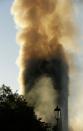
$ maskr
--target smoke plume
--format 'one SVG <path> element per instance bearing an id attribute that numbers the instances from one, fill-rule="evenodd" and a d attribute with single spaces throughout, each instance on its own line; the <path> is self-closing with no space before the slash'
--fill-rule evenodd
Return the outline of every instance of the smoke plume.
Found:
<path id="1" fill-rule="evenodd" d="M 56 65 L 56 63 L 60 66 L 60 60 L 62 65 L 69 66 L 69 77 L 70 79 L 69 84 L 71 87 L 72 81 L 71 79 L 76 70 L 75 67 L 75 63 L 73 62 L 73 58 L 76 51 L 77 53 L 77 49 L 74 43 L 75 35 L 76 35 L 75 31 L 76 31 L 73 24 L 73 8 L 71 0 L 15 0 L 12 7 L 12 13 L 17 26 L 19 31 L 17 35 L 17 41 L 20 45 L 20 49 L 18 61 L 18 65 L 20 69 L 19 78 L 20 88 L 20 92 L 26 96 L 29 103 L 34 105 L 33 106 L 35 107 L 36 113 L 43 117 L 43 119 L 48 120 L 46 121 L 51 121 L 51 119 L 54 119 L 53 112 L 54 114 L 53 109 L 56 107 L 57 103 L 58 96 L 57 87 L 58 84 L 55 85 L 55 90 L 52 85 L 53 85 L 53 81 L 48 75 L 44 75 L 44 77 L 42 72 L 45 72 L 46 68 L 49 68 L 46 70 L 49 70 L 51 65 L 51 71 L 55 71 L 50 63 L 52 62 L 52 64 Z M 63 72 L 62 70 L 67 67 L 63 67 L 63 69 L 57 71 L 57 69 L 56 68 L 56 72 L 58 72 L 56 77 L 59 77 L 63 74 L 64 70 Z M 44 68 L 43 65 L 47 64 L 45 63 L 49 63 L 49 67 Z M 56 58 L 60 59 L 55 63 L 54 64 Z M 69 95 L 64 91 L 63 97 L 64 99 L 64 94 Z M 66 71 L 68 74 L 68 69 Z M 50 60 L 52 57 L 52 61 Z M 36 77 L 36 81 L 35 83 L 35 79 Z M 70 113 L 70 109 L 69 107 L 69 111 Z M 58 78 L 57 79 L 56 81 L 58 81 Z M 38 75 L 41 74 L 41 76 Z M 70 116 L 69 119 L 71 119 Z"/>

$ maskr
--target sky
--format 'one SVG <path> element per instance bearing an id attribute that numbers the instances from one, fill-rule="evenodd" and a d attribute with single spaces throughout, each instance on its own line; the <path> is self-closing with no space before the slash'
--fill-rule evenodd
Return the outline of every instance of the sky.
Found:
<path id="1" fill-rule="evenodd" d="M 18 68 L 16 64 L 16 60 L 18 55 L 19 46 L 16 43 L 16 30 L 15 25 L 10 12 L 11 5 L 13 1 L 14 0 L 0 0 L 0 87 L 3 83 L 4 84 L 11 87 L 14 90 L 12 91 L 18 90 L 18 84 L 17 80 L 18 74 Z"/>

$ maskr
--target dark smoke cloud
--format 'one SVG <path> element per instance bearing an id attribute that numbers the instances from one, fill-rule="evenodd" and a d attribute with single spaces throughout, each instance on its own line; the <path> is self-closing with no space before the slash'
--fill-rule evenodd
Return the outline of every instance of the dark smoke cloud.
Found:
<path id="1" fill-rule="evenodd" d="M 73 24 L 73 17 L 72 13 L 73 11 L 72 4 L 71 0 L 15 0 L 14 4 L 13 2 L 12 13 L 14 16 L 15 21 L 19 28 L 19 32 L 17 36 L 17 40 L 20 45 L 20 51 L 19 56 L 18 63 L 20 70 L 19 77 L 20 87 L 21 93 L 26 95 L 28 101 L 30 101 L 30 104 L 34 105 L 36 110 L 37 114 L 43 118 L 48 121 L 54 120 L 53 115 L 53 109 L 57 106 L 57 102 L 61 107 L 62 113 L 62 121 L 63 128 L 67 131 L 68 125 L 68 74 L 72 69 L 71 52 L 74 52 L 75 48 L 74 44 L 72 44 L 75 31 Z M 68 70 L 68 66 L 69 64 L 69 68 Z"/>

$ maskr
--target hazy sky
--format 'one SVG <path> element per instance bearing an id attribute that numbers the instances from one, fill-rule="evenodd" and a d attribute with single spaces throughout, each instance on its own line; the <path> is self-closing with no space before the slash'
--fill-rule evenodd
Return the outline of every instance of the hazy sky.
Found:
<path id="1" fill-rule="evenodd" d="M 0 85 L 5 84 L 12 87 L 13 91 L 14 90 L 18 89 L 18 84 L 17 80 L 18 72 L 18 68 L 16 64 L 16 59 L 18 55 L 19 49 L 18 44 L 17 46 L 15 38 L 16 36 L 16 32 L 15 25 L 13 21 L 12 17 L 10 13 L 11 3 L 12 5 L 13 0 L 0 0 Z M 80 0 L 81 2 L 81 4 L 78 3 L 79 0 L 74 0 L 77 1 L 76 7 L 77 19 L 78 22 L 81 30 L 81 33 L 83 33 L 83 18 L 82 11 L 83 13 L 83 8 L 82 4 L 83 6 L 82 0 Z M 79 60 L 79 64 L 77 65 L 81 66 L 80 65 L 81 60 L 83 60 L 83 54 L 80 54 Z M 83 38 L 80 39 L 81 47 L 82 45 L 82 40 Z"/>
<path id="2" fill-rule="evenodd" d="M 17 78 L 18 72 L 18 68 L 16 64 L 16 60 L 18 53 L 18 45 L 17 45 L 15 40 L 16 34 L 15 26 L 11 15 L 10 12 L 10 8 L 13 0 L 0 0 L 0 85 L 5 84 L 8 86 L 11 86 L 15 91 L 18 87 Z"/>

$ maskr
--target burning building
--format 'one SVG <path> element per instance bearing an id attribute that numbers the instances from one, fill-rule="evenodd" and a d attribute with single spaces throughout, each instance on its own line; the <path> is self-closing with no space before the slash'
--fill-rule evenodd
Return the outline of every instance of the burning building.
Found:
<path id="1" fill-rule="evenodd" d="M 73 29 L 71 13 L 72 8 L 71 7 L 71 1 L 69 0 L 20 0 L 16 0 L 13 4 L 12 11 L 13 16 L 14 14 L 15 21 L 18 26 L 19 30 L 19 32 L 17 35 L 17 40 L 19 44 L 20 42 L 20 51 L 18 61 L 18 63 L 20 70 L 19 76 L 20 88 L 21 93 L 25 95 L 28 102 L 34 106 L 36 114 L 40 117 L 45 121 L 52 123 L 56 123 L 55 121 L 54 110 L 58 104 L 61 110 L 61 123 L 62 126 L 60 130 L 63 131 L 68 131 L 68 91 L 69 71 L 68 54 L 69 56 L 68 48 L 69 48 L 73 33 Z"/>

